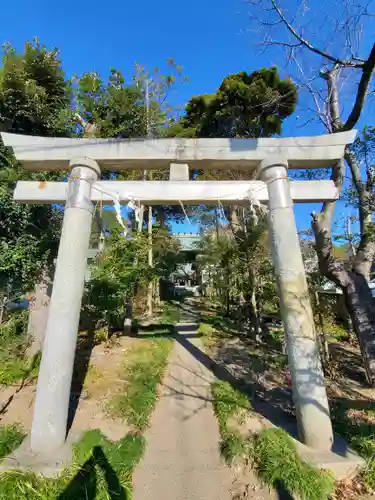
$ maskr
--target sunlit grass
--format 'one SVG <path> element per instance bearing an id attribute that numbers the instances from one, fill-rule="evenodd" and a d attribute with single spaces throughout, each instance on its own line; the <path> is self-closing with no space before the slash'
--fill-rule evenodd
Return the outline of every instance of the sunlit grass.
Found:
<path id="1" fill-rule="evenodd" d="M 112 442 L 106 439 L 97 429 L 86 433 L 78 444 L 74 445 L 72 465 L 65 470 L 58 478 L 48 479 L 30 473 L 10 472 L 2 473 L 0 479 L 0 500 L 67 500 L 71 499 L 80 500 L 107 500 L 111 498 L 117 498 L 121 500 L 127 500 L 131 498 L 131 479 L 133 470 L 144 452 L 145 444 L 143 437 L 129 435 L 116 442 Z"/>
<path id="2" fill-rule="evenodd" d="M 300 459 L 297 453 L 296 448 L 290 436 L 284 430 L 277 428 L 270 428 L 262 431 L 259 435 L 255 437 L 251 449 L 252 458 L 256 466 L 258 473 L 265 483 L 271 487 L 278 483 L 282 483 L 284 487 L 291 495 L 295 495 L 302 500 L 328 500 L 334 492 L 335 484 L 334 478 L 327 472 L 319 470 L 304 462 Z"/>
<path id="3" fill-rule="evenodd" d="M 151 413 L 155 405 L 157 397 L 157 388 L 163 376 L 172 344 L 171 340 L 167 338 L 149 339 L 151 340 L 139 340 L 139 343 L 128 352 L 120 373 L 121 378 L 124 382 L 122 388 L 108 404 L 108 410 L 111 415 L 125 419 L 129 425 L 140 431 L 146 427 Z"/>

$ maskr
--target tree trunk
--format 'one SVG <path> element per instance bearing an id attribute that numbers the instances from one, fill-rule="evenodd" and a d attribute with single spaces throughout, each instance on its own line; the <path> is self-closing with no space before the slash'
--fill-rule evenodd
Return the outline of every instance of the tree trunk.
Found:
<path id="1" fill-rule="evenodd" d="M 132 326 L 133 314 L 133 307 L 131 301 L 125 303 L 125 315 L 124 320 L 123 331 L 124 335 L 130 335 Z"/>
<path id="2" fill-rule="evenodd" d="M 334 258 L 332 252 L 332 243 L 328 232 L 319 227 L 318 219 L 316 218 L 313 224 L 316 242 L 316 249 L 321 273 L 336 284 L 343 292 L 346 307 L 351 319 L 352 325 L 360 346 L 367 379 L 370 386 L 375 387 L 375 313 L 374 300 L 367 280 L 364 275 L 353 270 L 349 271 L 345 269 L 343 262 Z"/>
<path id="3" fill-rule="evenodd" d="M 315 288 L 314 292 L 317 312 L 319 320 L 319 327 L 317 330 L 317 337 L 319 345 L 324 373 L 327 374 L 328 372 L 330 355 L 329 352 L 328 344 L 326 339 L 325 332 L 324 324 L 320 301 L 319 294 Z"/>
<path id="4" fill-rule="evenodd" d="M 160 278 L 157 278 L 159 279 L 155 282 L 154 291 L 154 304 L 156 309 L 159 309 L 160 307 L 161 302 L 160 293 L 160 289 L 161 285 Z"/>
<path id="5" fill-rule="evenodd" d="M 258 311 L 257 294 L 257 279 L 254 267 L 249 264 L 249 282 L 251 287 L 250 300 L 252 316 L 252 322 L 254 329 L 254 333 L 255 333 L 254 337 L 257 342 L 261 342 L 261 335 L 262 331 L 261 327 L 259 309 Z"/>
<path id="6" fill-rule="evenodd" d="M 3 323 L 5 315 L 6 309 L 6 307 L 5 307 L 7 299 L 6 300 L 6 295 L 2 290 L 0 293 L 0 325 Z"/>
<path id="7" fill-rule="evenodd" d="M 371 171 L 367 171 L 367 183 L 362 180 L 360 164 L 354 151 L 348 145 L 345 150 L 345 159 L 351 171 L 352 179 L 358 195 L 359 207 L 360 230 L 361 236 L 359 247 L 353 260 L 352 269 L 348 272 L 343 263 L 333 257 L 330 229 L 336 202 L 325 202 L 319 215 L 313 213 L 313 229 L 315 237 L 316 249 L 321 273 L 340 287 L 343 292 L 347 309 L 351 319 L 353 328 L 359 342 L 368 382 L 371 386 L 375 386 L 375 310 L 371 291 L 368 284 L 371 266 L 373 262 L 375 253 L 375 244 L 371 222 L 372 218 L 372 191 L 374 183 L 374 178 Z M 355 124 L 350 116 L 343 128 L 341 125 L 339 99 L 337 80 L 341 65 L 335 64 L 334 68 L 322 75 L 327 82 L 328 98 L 332 130 L 333 133 L 351 129 Z M 345 170 L 344 160 L 342 160 L 332 166 L 332 173 L 331 178 L 340 192 L 343 190 Z M 371 72 L 366 76 L 371 76 L 375 66 L 371 64 Z M 372 51 L 371 58 L 375 56 L 375 44 Z M 369 71 L 368 67 L 365 72 Z"/>
<path id="8" fill-rule="evenodd" d="M 350 279 L 345 287 L 342 287 L 346 306 L 352 322 L 353 328 L 358 340 L 360 346 L 365 367 L 366 375 L 369 385 L 375 388 L 375 318 L 374 301 L 371 290 L 366 279 L 361 275 L 351 271 L 349 274 Z"/>

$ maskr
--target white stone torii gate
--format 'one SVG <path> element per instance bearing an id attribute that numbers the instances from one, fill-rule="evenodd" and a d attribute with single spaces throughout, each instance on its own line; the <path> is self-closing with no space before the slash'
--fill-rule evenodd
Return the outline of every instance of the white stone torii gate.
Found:
<path id="1" fill-rule="evenodd" d="M 40 456 L 50 457 L 56 455 L 65 442 L 71 383 L 93 210 L 92 201 L 112 202 L 112 196 L 105 191 L 116 192 L 122 202 L 137 199 L 146 204 L 211 203 L 245 203 L 255 199 L 268 204 L 269 229 L 272 245 L 272 254 L 278 282 L 281 308 L 286 335 L 300 440 L 310 447 L 319 450 L 330 450 L 333 438 L 327 398 L 304 269 L 294 215 L 293 202 L 331 201 L 338 198 L 337 189 L 331 181 L 288 181 L 288 169 L 325 168 L 343 157 L 345 146 L 353 142 L 356 133 L 352 131 L 316 137 L 269 139 L 164 139 L 140 140 L 44 138 L 1 133 L 5 146 L 12 148 L 16 157 L 25 168 L 33 170 L 72 170 L 68 183 L 18 182 L 13 199 L 22 203 L 66 203 L 42 358 L 38 380 L 30 441 L 31 452 Z M 168 168 L 175 163 L 201 169 L 257 169 L 260 181 L 189 181 L 182 175 L 183 180 L 129 182 L 97 181 L 101 170 L 147 169 Z"/>

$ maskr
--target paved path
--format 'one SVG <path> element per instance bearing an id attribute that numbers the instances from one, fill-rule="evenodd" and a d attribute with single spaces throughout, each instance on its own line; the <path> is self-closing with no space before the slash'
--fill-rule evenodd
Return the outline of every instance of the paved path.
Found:
<path id="1" fill-rule="evenodd" d="M 172 352 L 168 369 L 161 391 L 161 396 L 151 419 L 151 425 L 145 435 L 147 446 L 145 456 L 133 476 L 134 491 L 133 500 L 230 500 L 231 475 L 229 470 L 221 460 L 218 446 L 220 438 L 217 424 L 210 401 L 210 385 L 213 376 L 209 370 L 202 365 L 190 351 L 194 352 L 194 346 L 199 346 L 200 340 L 196 336 L 195 325 L 181 324 L 177 327 L 179 333 Z M 191 319 L 185 315 L 184 319 Z"/>

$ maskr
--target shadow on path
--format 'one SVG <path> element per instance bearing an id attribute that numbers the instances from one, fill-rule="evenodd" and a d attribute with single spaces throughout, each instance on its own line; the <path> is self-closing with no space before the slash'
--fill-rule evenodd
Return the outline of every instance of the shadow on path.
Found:
<path id="1" fill-rule="evenodd" d="M 235 376 L 222 364 L 215 361 L 189 340 L 194 338 L 194 334 L 177 333 L 174 338 L 203 365 L 211 371 L 215 376 L 219 380 L 230 383 L 232 387 L 247 395 L 252 404 L 253 410 L 268 420 L 274 425 L 283 429 L 290 434 L 293 438 L 298 440 L 298 435 L 296 418 L 289 410 L 285 410 L 282 405 L 282 396 L 278 388 L 265 391 L 265 387 L 255 379 L 248 381 Z M 342 456 L 346 456 L 348 451 L 348 444 L 339 436 L 335 435 L 332 451 Z M 192 396 L 190 393 L 186 395 Z"/>
<path id="2" fill-rule="evenodd" d="M 94 332 L 89 331 L 86 335 L 80 337 L 76 349 L 72 382 L 71 387 L 69 409 L 67 427 L 67 435 L 73 423 L 83 389 L 84 382 L 88 371 L 91 355 L 95 344 L 94 339 Z"/>
<path id="3" fill-rule="evenodd" d="M 286 490 L 284 485 L 282 481 L 278 480 L 275 483 L 274 487 L 279 500 L 294 500 L 293 496 Z"/>
<path id="4" fill-rule="evenodd" d="M 128 495 L 121 485 L 116 473 L 109 463 L 101 447 L 96 445 L 93 449 L 91 457 L 85 462 L 81 468 L 58 498 L 58 500 L 95 500 L 98 488 L 97 467 L 102 470 L 106 482 L 108 493 L 106 497 L 111 500 L 128 500 Z"/>

